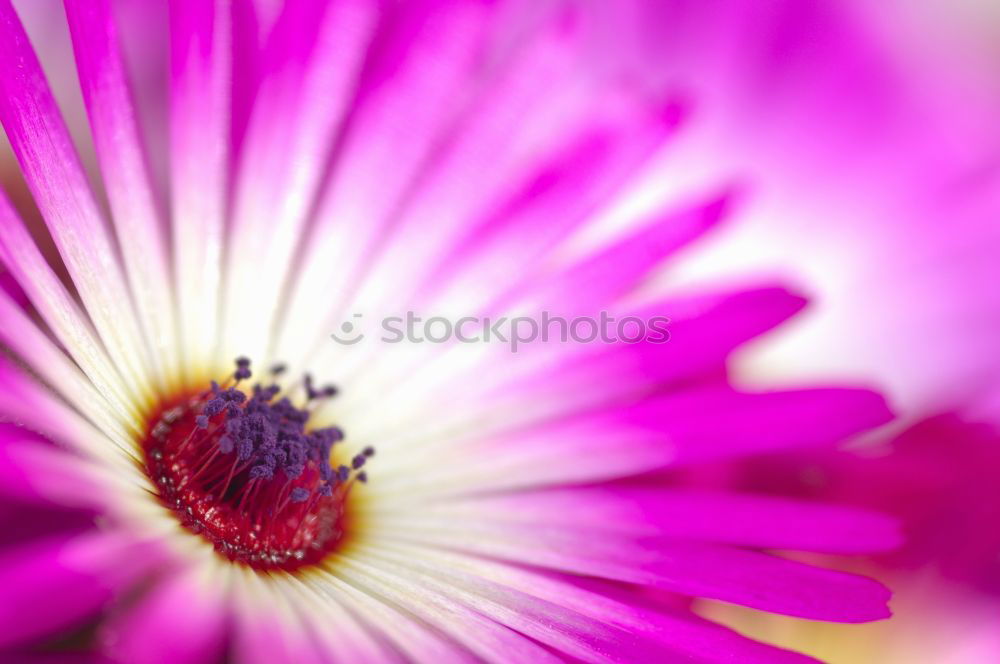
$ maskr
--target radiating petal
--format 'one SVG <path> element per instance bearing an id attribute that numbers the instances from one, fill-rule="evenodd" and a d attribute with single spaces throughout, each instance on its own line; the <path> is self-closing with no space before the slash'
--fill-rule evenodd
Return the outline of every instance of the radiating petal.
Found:
<path id="1" fill-rule="evenodd" d="M 29 186 L 90 317 L 105 343 L 109 354 L 122 371 L 124 379 L 137 395 L 149 395 L 149 354 L 136 320 L 131 298 L 114 243 L 109 234 L 74 147 L 22 26 L 9 0 L 0 1 L 0 118 Z"/>
<path id="2" fill-rule="evenodd" d="M 880 395 L 862 390 L 807 390 L 753 394 L 737 393 L 728 388 L 701 388 L 649 398 L 635 403 L 578 413 L 567 417 L 544 419 L 521 428 L 500 420 L 495 433 L 423 441 L 411 448 L 404 443 L 381 463 L 380 491 L 435 495 L 599 481 L 717 459 L 744 456 L 775 450 L 830 445 L 891 420 L 891 414 Z M 412 472 L 417 464 L 422 471 Z"/>
<path id="3" fill-rule="evenodd" d="M 890 592 L 879 583 L 863 577 L 819 568 L 761 553 L 722 546 L 654 538 L 639 539 L 620 536 L 593 537 L 591 533 L 585 535 L 536 531 L 525 537 L 516 537 L 509 533 L 497 538 L 458 531 L 379 534 L 379 540 L 415 542 L 569 572 L 659 588 L 693 596 L 722 600 L 776 613 L 814 619 L 841 622 L 863 622 L 890 617 L 886 604 Z"/>
<path id="4" fill-rule="evenodd" d="M 550 160 L 543 160 L 524 175 L 512 196 L 486 209 L 484 218 L 474 218 L 452 243 L 444 246 L 426 265 L 434 267 L 418 281 L 411 301 L 425 308 L 460 307 L 497 313 L 507 311 L 514 295 L 548 285 L 544 271 L 567 237 L 594 218 L 594 214 L 613 198 L 654 152 L 664 144 L 681 121 L 680 107 L 671 100 L 660 105 L 641 101 L 622 118 L 596 123 Z M 696 236 L 723 212 L 723 206 L 711 205 L 684 215 L 677 213 L 603 258 L 605 265 L 617 259 L 620 271 L 593 295 L 598 306 L 608 306 L 644 273 L 692 236 Z M 599 263 L 580 265 L 581 274 L 565 276 L 578 281 L 575 293 L 585 292 L 584 282 L 602 268 Z M 556 310 L 567 313 L 570 302 L 559 301 Z M 630 251 L 642 259 L 632 264 L 626 261 Z"/>
<path id="5" fill-rule="evenodd" d="M 353 433 L 362 444 L 376 444 L 404 456 L 417 449 L 415 444 L 440 444 L 472 435 L 483 436 L 498 425 L 510 429 L 517 423 L 536 422 L 589 405 L 620 402 L 626 398 L 709 377 L 717 379 L 729 354 L 739 345 L 783 322 L 804 307 L 804 299 L 781 288 L 764 288 L 739 292 L 677 297 L 623 312 L 649 321 L 655 316 L 670 317 L 667 343 L 558 343 L 558 326 L 552 334 L 553 343 L 532 343 L 535 353 L 511 353 L 508 345 L 494 343 L 430 345 L 372 343 L 383 361 L 366 366 L 342 398 L 321 405 L 316 414 L 318 421 L 335 421 Z M 394 418 L 380 417 L 383 403 L 394 403 Z M 412 350 L 419 353 L 416 361 L 395 355 Z M 442 411 L 442 402 L 453 406 Z"/>
<path id="6" fill-rule="evenodd" d="M 170 4 L 170 190 L 173 265 L 183 358 L 188 378 L 204 378 L 201 373 L 211 371 L 217 347 L 222 274 L 223 238 L 229 181 L 230 81 L 232 69 L 230 46 L 232 37 L 227 3 L 222 0 L 172 0 Z"/>
<path id="7" fill-rule="evenodd" d="M 902 542 L 896 520 L 867 510 L 735 493 L 612 485 L 447 499 L 414 506 L 393 505 L 377 518 L 388 529 L 408 529 L 459 527 L 469 532 L 502 534 L 515 531 L 529 537 L 536 529 L 589 533 L 598 538 L 604 533 L 656 536 L 749 546 L 841 553 L 862 553 L 890 550 Z"/>
<path id="8" fill-rule="evenodd" d="M 471 81 L 482 54 L 482 35 L 490 15 L 485 2 L 412 3 L 397 6 L 398 15 L 381 27 L 365 75 L 330 176 L 317 207 L 316 219 L 304 242 L 302 259 L 288 294 L 289 299 L 276 352 L 280 358 L 293 359 L 303 345 L 317 342 L 312 331 L 317 317 L 317 301 L 344 284 L 359 267 L 362 250 L 373 242 L 404 194 L 419 180 L 420 168 L 449 125 L 464 107 L 466 94 L 455 95 L 464 83 Z"/>
<path id="9" fill-rule="evenodd" d="M 389 219 L 381 220 L 381 229 L 369 243 L 359 248 L 363 268 L 345 286 L 350 297 L 344 304 L 345 310 L 384 310 L 394 304 L 401 284 L 408 285 L 433 265 L 435 256 L 485 208 L 516 191 L 525 175 L 531 173 L 539 161 L 562 150 L 582 134 L 589 134 L 599 118 L 607 120 L 608 108 L 619 98 L 594 98 L 591 82 L 570 74 L 579 64 L 579 33 L 570 21 L 554 21 L 501 65 L 493 81 L 476 97 L 460 119 L 454 122 L 446 139 L 422 166 L 419 176 Z"/>
<path id="10" fill-rule="evenodd" d="M 35 308 L 59 341 L 91 381 L 95 389 L 124 420 L 135 427 L 138 423 L 138 404 L 130 396 L 127 382 L 120 374 L 118 368 L 109 356 L 86 316 L 46 261 L 4 194 L 0 191 L 0 258 L 25 290 Z M 11 328 L 16 329 L 21 315 L 8 311 Z M 28 340 L 15 340 L 15 348 Z"/>
<path id="11" fill-rule="evenodd" d="M 121 53 L 117 28 L 109 0 L 66 0 L 65 5 L 76 56 L 76 62 L 96 149 L 109 199 L 120 248 L 136 305 L 136 311 L 152 353 L 152 363 L 165 387 L 176 386 L 179 361 L 164 222 L 151 177 Z"/>
<path id="12" fill-rule="evenodd" d="M 89 535 L 72 538 L 56 538 L 34 543 L 0 554 L 0 585 L 4 590 L 4 602 L 0 603 L 0 622 L 5 626 L 0 632 L 0 646 L 22 643 L 72 627 L 98 612 L 109 603 L 117 591 L 132 581 L 145 567 L 145 563 L 136 557 L 140 552 L 130 543 L 111 536 Z"/>
<path id="13" fill-rule="evenodd" d="M 129 432 L 136 429 L 138 424 L 116 409 L 95 389 L 94 385 L 73 363 L 28 317 L 24 310 L 5 293 L 0 292 L 0 339 L 27 364 L 35 369 L 51 388 L 110 437 L 123 445 L 129 438 Z"/>
<path id="14" fill-rule="evenodd" d="M 70 507 L 95 509 L 105 507 L 108 497 L 111 475 L 103 468 L 58 448 L 43 439 L 34 439 L 30 432 L 7 425 L 0 426 L 0 495 L 21 501 L 48 502 Z"/>
<path id="15" fill-rule="evenodd" d="M 529 301 L 531 305 L 519 304 L 522 309 L 557 311 L 563 314 L 593 314 L 607 308 L 641 284 L 641 280 L 660 263 L 711 229 L 726 215 L 731 203 L 731 194 L 726 194 L 680 210 L 669 210 L 627 236 L 599 249 L 596 253 L 545 279 L 532 280 L 519 290 L 520 299 Z"/>
<path id="16" fill-rule="evenodd" d="M 412 661 L 449 652 L 445 650 L 427 650 L 427 644 L 437 641 L 436 637 L 414 621 L 407 618 L 401 613 L 346 584 L 327 578 L 318 581 L 316 574 L 304 574 L 296 578 L 293 586 L 286 589 L 292 608 L 299 614 L 299 619 L 311 626 L 311 631 L 321 652 L 330 660 L 356 662 L 405 662 L 403 651 L 410 653 Z"/>
<path id="17" fill-rule="evenodd" d="M 102 628 L 102 640 L 106 651 L 114 655 L 115 660 L 139 664 L 210 664 L 220 661 L 223 654 L 227 623 L 226 591 L 224 579 L 226 572 L 223 566 L 200 567 L 176 574 L 162 580 L 123 615 L 117 617 Z M 215 573 L 207 579 L 210 570 Z"/>
<path id="18" fill-rule="evenodd" d="M 427 588 L 411 579 L 387 573 L 383 569 L 365 564 L 351 557 L 337 556 L 327 568 L 330 572 L 345 582 L 389 604 L 394 605 L 429 625 L 431 629 L 462 645 L 481 660 L 492 662 L 524 661 L 555 662 L 559 659 L 524 637 L 471 609 L 438 589 Z"/>
<path id="19" fill-rule="evenodd" d="M 477 576 L 434 565 L 387 557 L 370 549 L 351 562 L 370 573 L 408 584 L 418 584 L 424 594 L 437 593 L 448 596 L 469 610 L 489 618 L 576 660 L 591 662 L 633 662 L 643 658 L 662 661 L 674 653 L 660 648 L 659 644 L 618 628 L 590 619 L 584 615 L 503 585 L 492 582 Z"/>
<path id="20" fill-rule="evenodd" d="M 292 0 L 285 5 L 264 53 L 262 79 L 248 126 L 236 177 L 225 289 L 224 354 L 263 358 L 268 350 L 272 324 L 299 239 L 312 208 L 334 143 L 348 112 L 364 57 L 378 14 L 375 0 L 345 0 L 333 3 L 317 3 L 306 0 Z"/>
<path id="21" fill-rule="evenodd" d="M 301 662 L 305 664 L 322 664 L 329 661 L 326 648 L 309 632 L 309 622 L 303 620 L 297 615 L 295 607 L 290 606 L 288 596 L 278 584 L 282 579 L 269 579 L 258 575 L 253 569 L 238 569 L 234 579 L 233 611 L 234 615 L 232 651 L 234 660 L 247 664 L 265 664 L 276 661 Z"/>
<path id="22" fill-rule="evenodd" d="M 119 446 L 21 370 L 0 357 L 0 421 L 14 422 L 41 434 L 53 441 L 128 473 L 126 477 L 133 478 L 138 451 L 130 446 Z"/>
<path id="23" fill-rule="evenodd" d="M 296 598 L 296 603 L 306 615 L 302 618 L 314 625 L 317 638 L 333 660 L 372 662 L 440 661 L 470 661 L 471 656 L 418 618 L 354 586 L 329 575 L 310 573 L 300 577 L 303 584 Z"/>
<path id="24" fill-rule="evenodd" d="M 677 659 L 711 662 L 812 662 L 811 658 L 758 643 L 683 611 L 671 610 L 643 598 L 640 591 L 626 586 L 544 570 L 506 564 L 500 561 L 414 546 L 402 546 L 383 542 L 377 551 L 381 555 L 404 561 L 421 561 L 442 570 L 461 570 L 567 608 L 607 625 L 617 627 L 658 642 L 661 648 L 672 650 L 676 653 L 665 661 Z"/>

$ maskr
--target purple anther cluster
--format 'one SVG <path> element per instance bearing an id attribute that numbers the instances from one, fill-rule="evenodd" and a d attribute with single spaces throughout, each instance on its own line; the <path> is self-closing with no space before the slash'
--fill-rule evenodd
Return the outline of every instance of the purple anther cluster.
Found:
<path id="1" fill-rule="evenodd" d="M 338 391 L 331 385 L 316 389 L 309 374 L 304 377 L 308 401 L 305 408 L 297 408 L 286 396 L 276 400 L 281 391 L 281 386 L 254 384 L 250 398 L 238 388 L 239 382 L 251 375 L 249 359 L 239 357 L 236 361 L 235 386 L 223 388 L 213 381 L 210 396 L 196 419 L 198 428 L 206 429 L 211 420 L 224 413 L 225 421 L 213 426 L 225 428 L 217 440 L 218 450 L 223 455 L 235 453 L 238 464 L 249 466 L 249 480 L 271 480 L 277 477 L 283 480 L 294 480 L 301 476 L 310 460 L 322 480 L 314 489 L 321 495 L 330 495 L 334 484 L 346 481 L 350 477 L 351 469 L 360 469 L 366 455 L 370 456 L 375 452 L 369 447 L 354 459 L 350 468 L 343 466 L 333 469 L 329 462 L 332 446 L 343 439 L 343 433 L 337 426 L 305 431 L 310 417 L 309 407 L 317 400 L 333 396 Z M 299 486 L 291 494 L 292 502 L 301 502 L 309 498 L 310 491 Z M 278 366 L 271 370 L 273 374 L 282 373 L 283 367 Z"/>

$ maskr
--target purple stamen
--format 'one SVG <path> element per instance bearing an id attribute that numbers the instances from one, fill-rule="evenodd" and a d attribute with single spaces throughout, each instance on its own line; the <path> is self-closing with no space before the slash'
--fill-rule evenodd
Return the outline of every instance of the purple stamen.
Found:
<path id="1" fill-rule="evenodd" d="M 241 357 L 236 359 L 235 384 L 230 380 L 223 386 L 214 381 L 197 399 L 187 399 L 164 409 L 147 442 L 147 464 L 164 500 L 191 529 L 211 539 L 222 554 L 255 566 L 293 568 L 319 559 L 340 537 L 337 523 L 344 500 L 354 482 L 349 480 L 367 481 L 366 472 L 358 472 L 376 452 L 368 446 L 352 457 L 349 465 L 330 466 L 332 448 L 345 437 L 338 427 L 307 430 L 315 399 L 335 396 L 338 388 L 329 384 L 317 390 L 310 374 L 302 376 L 308 402 L 300 409 L 287 396 L 274 401 L 282 390 L 278 384 L 255 384 L 244 392 L 237 384 L 251 375 L 249 359 Z M 284 364 L 271 367 L 273 377 L 285 372 Z"/>

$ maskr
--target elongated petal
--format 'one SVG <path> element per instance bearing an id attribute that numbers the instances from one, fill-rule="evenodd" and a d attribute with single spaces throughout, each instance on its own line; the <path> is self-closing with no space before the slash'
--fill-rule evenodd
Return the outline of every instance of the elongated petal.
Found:
<path id="1" fill-rule="evenodd" d="M 781 288 L 761 288 L 732 293 L 723 293 L 666 299 L 636 309 L 620 312 L 647 321 L 660 317 L 669 319 L 667 338 L 654 343 L 602 343 L 595 339 L 593 343 L 576 343 L 566 352 L 548 355 L 552 359 L 525 376 L 507 373 L 512 379 L 493 392 L 496 398 L 503 401 L 505 392 L 549 399 L 555 402 L 568 400 L 560 396 L 572 391 L 571 401 L 603 400 L 615 393 L 667 385 L 671 382 L 719 371 L 731 352 L 746 341 L 775 327 L 800 311 L 806 304 L 805 298 Z"/>
<path id="2" fill-rule="evenodd" d="M 299 239 L 318 192 L 335 139 L 345 119 L 377 17 L 377 3 L 372 0 L 348 0 L 332 3 L 317 3 L 306 0 L 292 0 L 285 5 L 266 49 L 261 83 L 248 126 L 235 185 L 230 253 L 227 267 L 224 334 L 226 355 L 246 354 L 252 357 L 264 357 L 269 347 L 272 324 Z"/>
<path id="3" fill-rule="evenodd" d="M 580 574 L 660 588 L 674 592 L 726 601 L 785 615 L 840 622 L 863 622 L 890 617 L 886 604 L 891 594 L 883 585 L 863 577 L 823 569 L 760 553 L 728 547 L 654 538 L 640 539 L 620 537 L 534 532 L 526 538 L 505 537 L 491 538 L 479 534 L 452 531 L 420 534 L 399 534 L 396 539 L 464 550 L 473 553 Z"/>
<path id="4" fill-rule="evenodd" d="M 343 570 L 341 579 L 369 594 L 418 616 L 434 630 L 457 642 L 472 652 L 478 659 L 490 662 L 521 661 L 556 662 L 558 658 L 523 636 L 471 609 L 439 589 L 427 588 L 411 579 L 386 574 L 352 558 L 340 557 L 334 562 L 337 570 Z"/>
<path id="5" fill-rule="evenodd" d="M 659 647 L 675 653 L 665 661 L 748 662 L 813 662 L 811 658 L 754 642 L 718 625 L 712 624 L 686 612 L 672 611 L 643 598 L 635 589 L 594 579 L 506 564 L 500 561 L 414 546 L 401 546 L 386 543 L 378 547 L 378 555 L 396 560 L 422 562 L 445 571 L 460 570 L 572 610 L 607 625 L 621 628 L 658 643 Z"/>
<path id="6" fill-rule="evenodd" d="M 141 139 L 121 54 L 117 29 L 109 0 L 66 0 L 65 5 L 76 56 L 77 67 L 97 152 L 112 210 L 112 215 L 140 323 L 151 348 L 153 364 L 163 385 L 176 385 L 179 361 L 166 241 L 166 231 L 148 167 L 145 149 Z"/>
<path id="7" fill-rule="evenodd" d="M 61 449 L 44 440 L 33 440 L 30 433 L 20 429 L 8 430 L 0 427 L 0 495 L 27 502 L 46 502 L 70 507 L 87 508 L 100 508 L 106 506 L 109 474 L 101 468 Z"/>
<path id="8" fill-rule="evenodd" d="M 849 436 L 888 422 L 892 416 L 880 395 L 862 390 L 809 390 L 753 394 L 736 393 L 726 387 L 682 392 L 626 405 L 577 413 L 566 417 L 543 419 L 522 428 L 499 422 L 497 433 L 441 441 L 424 441 L 409 450 L 403 442 L 384 463 L 382 482 L 386 490 L 446 495 L 455 493 L 598 481 L 721 458 L 732 458 L 770 451 L 831 445 Z M 407 471 L 407 464 L 420 464 L 422 473 Z M 432 452 L 433 463 L 419 463 Z"/>
<path id="9" fill-rule="evenodd" d="M 93 384 L 73 363 L 28 317 L 24 310 L 5 293 L 0 292 L 0 321 L 4 322 L 0 330 L 0 339 L 25 362 L 36 370 L 51 388 L 110 437 L 123 445 L 130 435 L 130 426 L 137 428 L 136 422 L 110 405 L 108 400 L 94 388 Z"/>
<path id="10" fill-rule="evenodd" d="M 635 453 L 638 459 L 655 460 L 657 455 L 675 465 L 695 463 L 720 458 L 742 456 L 788 448 L 830 445 L 850 436 L 890 421 L 892 416 L 881 396 L 864 390 L 809 390 L 753 394 L 744 394 L 723 389 L 684 392 L 677 395 L 643 401 L 632 406 L 575 417 L 543 427 L 538 433 L 553 441 L 562 441 L 565 456 L 581 459 L 570 452 L 575 440 L 580 446 L 580 453 L 592 459 L 591 472 L 597 471 L 602 461 L 613 467 Z M 516 458 L 531 445 L 533 436 L 501 435 L 487 447 L 495 452 L 493 464 L 505 457 Z M 550 464 L 542 464 L 540 449 L 531 469 L 524 468 L 524 477 L 556 476 L 559 472 Z M 590 456 L 586 452 L 596 453 L 603 447 L 607 453 Z"/>
<path id="11" fill-rule="evenodd" d="M 651 270 L 678 250 L 701 236 L 712 228 L 725 216 L 730 205 L 730 193 L 686 209 L 668 211 L 638 230 L 552 277 L 526 286 L 522 297 L 528 300 L 532 309 L 592 315 L 603 308 L 607 308 L 618 299 L 640 285 L 641 281 Z"/>
<path id="12" fill-rule="evenodd" d="M 198 568 L 164 579 L 125 614 L 103 627 L 103 640 L 109 644 L 108 649 L 117 660 L 145 664 L 210 664 L 219 660 L 223 653 L 227 623 L 225 586 L 217 573 L 212 579 L 206 578 L 208 569 Z"/>
<path id="13" fill-rule="evenodd" d="M 108 536 L 93 535 L 74 538 L 56 538 L 35 543 L 4 553 L 0 562 L 0 583 L 4 590 L 4 600 L 0 605 L 0 618 L 4 627 L 0 634 L 0 646 L 22 643 L 77 625 L 106 606 L 117 591 L 133 579 L 145 566 L 133 558 L 132 564 L 123 564 L 124 556 L 133 556 L 140 553 L 127 542 Z"/>
<path id="14" fill-rule="evenodd" d="M 346 654 L 350 661 L 376 662 L 439 661 L 469 662 L 476 661 L 473 657 L 414 615 L 393 604 L 368 593 L 363 586 L 358 587 L 331 575 L 319 573 L 304 575 L 302 582 L 312 595 L 303 598 L 312 602 L 308 607 L 322 618 L 335 617 L 339 630 L 326 632 L 325 646 L 333 658 Z"/>
<path id="15" fill-rule="evenodd" d="M 180 336 L 188 378 L 199 369 L 208 369 L 217 346 L 222 273 L 223 237 L 229 180 L 230 91 L 228 87 L 232 69 L 230 46 L 231 39 L 228 4 L 222 0 L 172 0 L 170 4 L 170 167 L 173 253 Z"/>
<path id="16" fill-rule="evenodd" d="M 589 97 L 587 79 L 569 75 L 577 63 L 577 34 L 568 23 L 556 23 L 543 33 L 540 39 L 499 76 L 448 144 L 427 165 L 419 186 L 393 220 L 390 234 L 371 258 L 367 276 L 346 308 L 350 311 L 363 307 L 392 311 L 409 303 L 400 284 L 422 283 L 429 269 L 447 256 L 479 219 L 494 220 L 510 199 L 538 196 L 537 187 L 557 179 L 556 191 L 565 195 L 574 183 L 576 197 L 561 197 L 566 205 L 558 214 L 545 214 L 539 205 L 538 226 L 519 218 L 518 229 L 550 230 L 556 239 L 588 217 L 663 141 L 675 126 L 674 115 L 620 91 L 608 90 L 604 96 Z M 554 174 L 543 169 L 551 162 L 559 164 Z M 543 198 L 549 205 L 561 196 Z M 507 247 L 527 248 L 510 241 Z M 466 173 L 477 173 L 475 178 L 461 177 Z"/>
<path id="17" fill-rule="evenodd" d="M 328 639 L 316 638 L 309 630 L 310 624 L 335 633 L 326 635 L 333 638 L 344 638 L 346 633 L 357 639 L 357 634 L 351 634 L 352 622 L 349 618 L 344 624 L 325 625 L 313 622 L 315 617 L 299 613 L 306 607 L 292 606 L 289 601 L 291 595 L 273 579 L 261 578 L 252 570 L 246 570 L 235 578 L 233 601 L 235 623 L 234 628 L 233 649 L 236 660 L 250 664 L 263 664 L 276 660 L 302 662 L 306 664 L 321 664 L 331 660 Z M 366 651 L 363 636 L 356 645 L 347 644 L 333 648 L 332 652 L 349 653 L 357 656 Z M 361 661 L 367 661 L 362 655 Z"/>
<path id="18" fill-rule="evenodd" d="M 670 317 L 666 343 L 605 343 L 597 339 L 590 343 L 535 343 L 538 353 L 513 355 L 507 345 L 482 343 L 467 345 L 372 344 L 384 360 L 397 349 L 422 352 L 415 362 L 405 355 L 388 366 L 372 362 L 352 383 L 352 391 L 327 406 L 336 409 L 337 420 L 366 442 L 376 441 L 384 448 L 400 446 L 401 456 L 415 449 L 414 442 L 441 443 L 462 436 L 455 433 L 472 429 L 482 438 L 496 421 L 508 429 L 525 422 L 536 422 L 596 404 L 618 402 L 634 394 L 663 389 L 683 381 L 718 377 L 729 354 L 740 344 L 772 328 L 801 310 L 806 300 L 781 288 L 764 288 L 734 293 L 718 293 L 672 298 L 626 312 L 647 321 L 657 317 Z M 389 421 L 378 414 L 387 399 L 396 404 L 396 417 Z M 445 413 L 438 406 L 443 400 L 454 405 Z M 329 416 L 322 408 L 316 414 L 320 421 Z M 549 339 L 559 340 L 558 324 Z M 434 420 L 427 420 L 427 412 L 436 412 Z M 434 370 L 426 370 L 432 361 Z"/>
<path id="19" fill-rule="evenodd" d="M 638 536 L 656 536 L 771 548 L 779 548 L 840 553 L 859 553 L 889 550 L 901 544 L 900 528 L 894 519 L 865 510 L 742 494 L 675 489 L 641 488 L 625 486 L 600 486 L 580 489 L 561 489 L 455 499 L 422 505 L 416 514 L 402 507 L 381 516 L 388 528 L 443 528 L 448 524 L 473 532 L 520 532 L 529 537 L 533 529 L 577 531 L 581 533 L 623 533 Z"/>
<path id="20" fill-rule="evenodd" d="M 138 450 L 123 444 L 119 446 L 100 432 L 89 422 L 66 405 L 32 378 L 0 356 L 0 421 L 12 421 L 41 434 L 53 441 L 107 464 L 113 468 L 126 470 L 128 478 L 135 478 L 133 461 L 138 461 Z"/>
<path id="21" fill-rule="evenodd" d="M 405 194 L 420 177 L 420 168 L 467 101 L 455 92 L 473 79 L 482 49 L 483 32 L 491 15 L 484 2 L 413 3 L 398 6 L 403 15 L 381 28 L 362 85 L 332 171 L 317 208 L 316 218 L 303 247 L 304 253 L 295 278 L 278 347 L 279 357 L 294 359 L 302 345 L 317 342 L 310 330 L 317 318 L 317 298 L 326 299 L 358 269 L 365 248 L 371 244 Z"/>
<path id="22" fill-rule="evenodd" d="M 129 385 L 107 353 L 96 332 L 84 313 L 48 264 L 6 197 L 0 191 L 0 258 L 26 291 L 33 305 L 50 329 L 93 384 L 94 388 L 121 417 L 134 424 L 138 419 L 138 409 L 128 390 Z M 4 322 L 12 332 L 23 326 L 18 323 L 24 320 L 23 314 L 11 310 Z M 41 344 L 32 344 L 28 338 L 9 341 L 15 349 L 30 343 L 33 350 L 41 349 Z"/>
<path id="23" fill-rule="evenodd" d="M 304 620 L 318 627 L 315 631 L 317 641 L 328 657 L 334 661 L 386 662 L 434 660 L 441 657 L 445 661 L 462 661 L 458 650 L 446 642 L 416 619 L 335 578 L 316 574 L 306 574 L 296 579 L 302 583 L 293 587 L 293 604 L 298 607 Z"/>
<path id="24" fill-rule="evenodd" d="M 592 219 L 594 212 L 613 198 L 654 152 L 661 148 L 681 122 L 681 107 L 672 100 L 659 104 L 635 100 L 635 108 L 611 120 L 597 119 L 565 149 L 522 175 L 518 189 L 508 198 L 488 208 L 483 219 L 475 218 L 451 245 L 445 245 L 428 265 L 437 266 L 420 281 L 414 301 L 426 307 L 445 307 L 454 302 L 496 313 L 506 312 L 516 296 L 549 285 L 545 271 L 552 254 L 568 236 Z M 703 216 L 700 210 L 689 213 L 693 220 L 680 213 L 666 219 L 630 243 L 606 252 L 604 266 L 614 262 L 621 269 L 613 275 L 604 267 L 605 279 L 592 293 L 596 307 L 607 306 L 637 283 L 638 278 L 691 236 L 695 236 L 709 224 L 693 222 Z M 545 305 L 537 308 L 567 312 L 580 294 L 591 290 L 585 282 L 596 278 L 601 263 L 579 265 L 577 275 L 564 275 L 576 282 L 568 302 L 559 300 L 556 307 Z M 704 216 L 709 223 L 722 212 L 723 206 L 707 206 Z"/>
<path id="25" fill-rule="evenodd" d="M 0 1 L 0 118 L 36 201 L 78 291 L 110 355 L 123 372 L 123 377 L 138 396 L 149 394 L 149 356 L 136 319 L 128 289 L 113 240 L 109 235 L 75 150 L 27 37 L 9 0 Z"/>
<path id="26" fill-rule="evenodd" d="M 407 583 L 418 583 L 425 591 L 446 594 L 472 610 L 575 659 L 590 662 L 632 662 L 644 657 L 656 660 L 663 659 L 675 653 L 659 649 L 659 644 L 612 626 L 590 619 L 584 615 L 514 589 L 479 577 L 452 569 L 444 570 L 434 565 L 385 557 L 369 550 L 362 560 L 354 563 L 370 572 Z"/>

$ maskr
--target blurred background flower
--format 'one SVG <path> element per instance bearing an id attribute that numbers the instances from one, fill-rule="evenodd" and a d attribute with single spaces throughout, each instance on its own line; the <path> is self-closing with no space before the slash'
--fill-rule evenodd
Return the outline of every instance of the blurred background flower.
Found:
<path id="1" fill-rule="evenodd" d="M 665 188 L 699 188 L 724 169 L 746 174 L 748 192 L 739 219 L 664 278 L 667 283 L 697 283 L 751 270 L 793 278 L 815 297 L 805 317 L 746 351 L 737 363 L 744 381 L 811 375 L 866 376 L 891 392 L 904 420 L 885 433 L 831 456 L 760 460 L 750 468 L 722 468 L 699 479 L 788 495 L 843 500 L 900 516 L 908 542 L 897 554 L 841 565 L 885 579 L 896 590 L 893 619 L 851 631 L 796 620 L 770 620 L 713 604 L 703 610 L 756 637 L 836 662 L 948 662 L 972 664 L 1000 659 L 995 629 L 998 546 L 992 525 L 1000 514 L 997 459 L 1000 374 L 1000 136 L 995 119 L 1000 105 L 1000 9 L 992 2 L 723 2 L 634 2 L 625 20 L 643 36 L 635 45 L 632 65 L 657 80 L 683 81 L 699 104 L 691 123 L 701 130 L 684 135 L 687 149 L 666 156 L 636 200 L 654 200 Z"/>
<path id="2" fill-rule="evenodd" d="M 778 496 L 842 502 L 900 516 L 909 539 L 900 552 L 859 561 L 813 556 L 804 559 L 882 578 L 896 590 L 895 617 L 881 623 L 846 628 L 763 616 L 710 603 L 698 609 L 752 636 L 834 662 L 984 663 L 1000 659 L 1000 641 L 995 634 L 998 543 L 993 526 L 1000 510 L 1000 438 L 991 423 L 1000 421 L 1000 220 L 1000 136 L 995 119 L 1000 108 L 1000 12 L 994 2 L 871 2 L 822 0 L 580 0 L 576 2 L 516 0 L 502 3 L 498 49 L 569 4 L 578 8 L 591 45 L 588 72 L 623 78 L 654 95 L 668 89 L 685 107 L 685 127 L 644 172 L 642 179 L 572 246 L 580 254 L 622 235 L 629 225 L 682 201 L 699 200 L 738 185 L 731 217 L 646 286 L 647 301 L 667 288 L 685 289 L 778 279 L 810 295 L 806 313 L 741 350 L 732 366 L 734 379 L 747 388 L 832 378 L 884 388 L 903 419 L 891 428 L 834 453 L 772 457 L 702 469 L 683 478 L 694 488 L 749 489 Z M 152 54 L 163 50 L 163 4 L 120 0 L 118 7 L 133 77 L 141 87 L 137 98 L 151 145 L 165 145 L 165 71 Z M 59 0 L 17 1 L 89 171 L 97 172 Z M 3 160 L 3 183 L 27 217 L 33 210 L 11 159 Z M 257 0 L 261 33 L 277 15 L 281 2 Z M 153 177 L 166 180 L 167 164 L 153 161 Z"/>
<path id="3" fill-rule="evenodd" d="M 994 118 L 1000 95 L 996 74 L 997 11 L 987 3 L 893 3 L 712 0 L 708 2 L 628 1 L 629 11 L 600 18 L 597 38 L 621 47 L 603 52 L 632 52 L 631 71 L 688 92 L 694 108 L 689 128 L 649 171 L 649 181 L 629 203 L 640 207 L 682 192 L 697 191 L 736 173 L 747 188 L 739 218 L 665 278 L 671 283 L 711 280 L 745 273 L 780 274 L 800 284 L 814 299 L 808 315 L 748 353 L 742 366 L 749 376 L 837 375 L 874 378 L 893 395 L 896 405 L 917 412 L 963 403 L 997 378 L 1000 358 L 994 350 L 1000 294 L 994 287 L 1000 243 L 1000 142 Z"/>
<path id="4" fill-rule="evenodd" d="M 807 652 L 835 664 L 862 662 L 941 662 L 971 664 L 994 661 L 1000 654 L 995 625 L 1000 609 L 1000 538 L 994 525 L 1000 510 L 997 478 L 1000 474 L 1000 433 L 994 424 L 977 423 L 967 415 L 951 412 L 924 419 L 897 433 L 852 449 L 793 457 L 764 457 L 725 470 L 726 484 L 791 497 L 828 500 L 865 507 L 897 516 L 903 524 L 905 544 L 894 552 L 862 559 L 826 562 L 883 579 L 895 589 L 893 619 L 848 633 L 832 625 L 779 619 L 769 620 L 723 605 L 703 605 L 705 614 L 733 625 L 757 638 Z"/>

